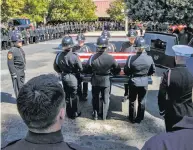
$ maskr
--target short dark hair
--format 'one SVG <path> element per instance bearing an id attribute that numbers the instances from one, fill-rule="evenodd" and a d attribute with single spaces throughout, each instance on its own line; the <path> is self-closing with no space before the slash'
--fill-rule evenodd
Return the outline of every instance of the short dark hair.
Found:
<path id="1" fill-rule="evenodd" d="M 65 94 L 63 90 L 62 86 L 59 82 L 59 80 L 55 75 L 51 74 L 46 74 L 48 75 L 41 75 L 33 78 L 24 85 L 19 92 L 19 94 L 17 100 L 17 107 L 20 114 L 22 118 L 28 127 L 32 129 L 36 129 L 41 130 L 49 128 L 50 126 L 54 124 L 56 120 L 56 116 L 57 116 L 61 107 L 65 107 Z"/>

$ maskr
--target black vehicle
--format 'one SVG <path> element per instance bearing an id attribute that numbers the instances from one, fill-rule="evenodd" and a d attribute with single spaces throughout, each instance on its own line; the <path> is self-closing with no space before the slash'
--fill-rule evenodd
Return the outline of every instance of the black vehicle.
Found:
<path id="1" fill-rule="evenodd" d="M 157 67 L 167 67 L 172 68 L 175 66 L 174 51 L 172 50 L 172 46 L 180 44 L 179 43 L 177 35 L 165 33 L 157 32 L 146 32 L 144 36 L 145 41 L 146 39 L 146 45 L 147 43 L 150 47 L 150 51 L 148 51 L 148 54 L 151 55 Z"/>
<path id="2" fill-rule="evenodd" d="M 164 33 L 156 32 L 146 32 L 144 36 L 145 41 L 146 39 L 146 45 L 147 43 L 150 47 L 150 51 L 147 51 L 148 54 L 151 55 L 155 63 L 156 67 L 165 68 L 165 69 L 169 68 L 173 68 L 175 65 L 175 61 L 174 52 L 172 48 L 174 45 L 178 45 L 179 43 L 179 41 L 177 35 L 173 34 Z M 188 59 L 187 60 L 187 66 L 191 73 L 193 74 L 193 57 L 192 57 Z M 193 47 L 193 37 L 188 44 L 189 46 Z"/>

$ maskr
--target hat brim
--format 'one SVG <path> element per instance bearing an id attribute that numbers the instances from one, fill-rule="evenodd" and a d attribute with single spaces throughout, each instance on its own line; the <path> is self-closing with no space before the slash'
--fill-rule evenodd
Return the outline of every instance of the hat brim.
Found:
<path id="1" fill-rule="evenodd" d="M 63 47 L 62 45 L 62 49 L 65 50 L 71 48 L 72 48 L 76 45 L 71 45 L 69 46 L 65 46 Z"/>
<path id="2" fill-rule="evenodd" d="M 192 57 L 193 53 L 193 48 L 187 45 L 174 45 L 172 48 L 176 56 L 191 57 Z"/>
<path id="3" fill-rule="evenodd" d="M 128 35 L 127 33 L 127 37 L 137 37 L 137 34 L 136 36 L 134 35 Z"/>
<path id="4" fill-rule="evenodd" d="M 107 45 L 101 45 L 94 44 L 96 47 L 101 48 L 105 48 L 109 46 Z"/>

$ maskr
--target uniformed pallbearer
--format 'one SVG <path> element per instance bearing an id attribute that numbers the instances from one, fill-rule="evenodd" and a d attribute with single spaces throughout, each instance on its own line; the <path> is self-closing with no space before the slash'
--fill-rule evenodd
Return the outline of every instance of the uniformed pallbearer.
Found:
<path id="1" fill-rule="evenodd" d="M 192 100 L 193 77 L 193 76 L 190 72 L 186 66 L 186 62 L 189 56 L 190 57 L 192 53 L 193 55 L 193 48 L 192 48 L 188 46 L 177 45 L 172 47 L 175 53 L 175 60 L 176 64 L 175 68 L 169 69 L 164 73 L 162 79 L 158 95 L 158 102 L 160 113 L 164 118 L 165 119 L 166 131 L 173 131 L 173 125 L 180 121 L 184 115 L 193 117 L 193 113 L 192 111 L 193 107 Z"/>
<path id="2" fill-rule="evenodd" d="M 62 47 L 64 51 L 57 54 L 56 58 L 54 62 L 54 67 L 55 71 L 61 74 L 62 81 L 64 90 L 66 94 L 67 110 L 67 114 L 69 118 L 74 119 L 79 116 L 80 116 L 80 112 L 78 110 L 78 102 L 79 100 L 77 94 L 78 80 L 77 82 L 76 74 L 82 72 L 83 69 L 82 66 L 81 62 L 78 56 L 72 52 L 72 47 L 74 46 L 72 38 L 68 36 L 67 36 L 62 39 Z"/>
<path id="3" fill-rule="evenodd" d="M 85 40 L 86 40 L 84 35 L 81 32 L 79 35 L 78 33 L 76 40 L 78 41 L 78 45 L 74 46 L 72 50 L 75 54 L 80 53 L 88 53 L 92 52 L 90 48 L 90 46 L 89 48 L 86 44 L 85 46 Z M 83 92 L 82 89 L 82 84 L 81 84 L 82 82 L 80 77 L 76 77 L 78 78 L 78 91 L 79 99 L 85 101 L 87 100 L 88 92 L 88 84 L 87 82 L 83 82 Z"/>
<path id="4" fill-rule="evenodd" d="M 99 108 L 100 105 L 98 104 L 100 103 L 99 99 L 99 95 L 101 94 L 103 102 L 103 119 L 107 119 L 106 118 L 109 106 L 110 81 L 109 76 L 112 71 L 114 74 L 118 74 L 121 70 L 120 67 L 113 57 L 106 52 L 106 50 L 108 46 L 108 41 L 107 39 L 103 37 L 99 37 L 97 40 L 97 44 L 96 45 L 98 48 L 98 52 L 90 57 L 86 66 L 85 71 L 87 73 L 93 73 L 91 81 L 92 87 L 92 94 L 93 100 L 92 98 L 93 112 L 93 116 L 96 121 L 98 119 L 98 115 L 100 111 Z"/>
<path id="5" fill-rule="evenodd" d="M 108 43 L 108 47 L 106 51 L 107 52 L 116 52 L 116 46 L 112 43 L 108 42 L 109 44 Z M 106 30 L 104 30 L 101 35 L 102 36 L 108 39 L 108 41 L 111 37 L 110 32 Z"/>
<path id="6" fill-rule="evenodd" d="M 132 29 L 128 32 L 127 36 L 129 40 L 129 41 L 123 43 L 121 47 L 120 52 L 124 52 L 131 53 L 135 52 L 135 50 L 134 43 L 137 36 L 137 34 L 136 30 Z M 128 84 L 124 84 L 125 91 L 124 95 L 123 102 L 127 100 L 128 98 L 128 91 L 129 93 L 128 89 L 129 90 L 128 86 L 129 88 Z"/>
<path id="7" fill-rule="evenodd" d="M 129 121 L 130 119 L 131 123 L 136 123 L 134 122 L 140 123 L 143 119 L 144 118 L 145 106 L 146 97 L 148 84 L 148 76 L 153 75 L 151 74 L 155 73 L 155 66 L 152 57 L 147 55 L 146 50 L 145 52 L 146 46 L 145 41 L 142 37 L 138 37 L 135 41 L 135 46 L 137 51 L 136 55 L 129 56 L 125 65 L 124 70 L 125 74 L 129 76 L 130 78 L 129 83 L 128 81 L 129 87 Z M 135 103 L 137 96 L 138 98 L 138 106 L 137 115 L 136 117 Z"/>
<path id="8" fill-rule="evenodd" d="M 14 91 L 17 98 L 18 94 L 18 93 L 21 88 L 23 85 L 25 81 L 25 72 L 24 72 L 26 65 L 25 54 L 22 48 L 22 44 L 23 38 L 22 40 L 21 34 L 17 33 L 13 34 L 12 33 L 11 40 L 13 42 L 13 46 L 8 52 L 7 59 L 8 67 L 11 75 Z"/>

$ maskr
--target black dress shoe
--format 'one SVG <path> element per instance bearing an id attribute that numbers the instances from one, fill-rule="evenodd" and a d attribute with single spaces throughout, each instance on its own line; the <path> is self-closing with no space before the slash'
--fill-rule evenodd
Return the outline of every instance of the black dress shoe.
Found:
<path id="1" fill-rule="evenodd" d="M 130 118 L 129 117 L 129 121 L 133 124 L 135 123 L 135 120 Z"/>
<path id="2" fill-rule="evenodd" d="M 126 102 L 128 100 L 128 96 L 124 96 L 122 100 L 122 102 Z"/>
<path id="3" fill-rule="evenodd" d="M 77 113 L 79 112 L 75 112 L 75 114 L 70 118 L 72 119 L 76 119 L 76 118 L 81 116 L 81 112 Z"/>
<path id="4" fill-rule="evenodd" d="M 138 118 L 136 118 L 135 121 L 137 123 L 141 123 L 142 120 Z"/>
<path id="5" fill-rule="evenodd" d="M 93 118 L 94 120 L 98 120 L 98 115 L 97 111 L 94 111 L 93 114 Z"/>
<path id="6" fill-rule="evenodd" d="M 87 101 L 88 100 L 87 97 L 82 97 L 82 101 Z"/>

